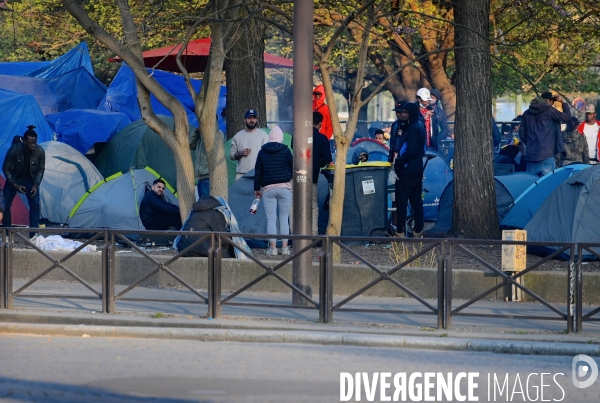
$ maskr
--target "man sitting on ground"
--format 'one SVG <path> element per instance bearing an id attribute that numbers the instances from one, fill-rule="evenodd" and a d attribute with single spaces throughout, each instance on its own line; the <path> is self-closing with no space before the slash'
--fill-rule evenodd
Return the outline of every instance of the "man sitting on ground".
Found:
<path id="1" fill-rule="evenodd" d="M 162 179 L 156 179 L 153 183 L 151 191 L 147 191 L 144 196 L 140 205 L 140 218 L 144 226 L 148 230 L 167 230 L 171 227 L 178 231 L 182 226 L 179 208 L 177 205 L 167 202 L 164 196 L 164 192 L 166 185 Z"/>

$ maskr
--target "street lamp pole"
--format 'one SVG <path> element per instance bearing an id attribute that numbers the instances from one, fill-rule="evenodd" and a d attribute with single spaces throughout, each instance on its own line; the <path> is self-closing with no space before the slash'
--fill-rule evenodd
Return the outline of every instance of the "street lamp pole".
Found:
<path id="1" fill-rule="evenodd" d="M 294 0 L 294 19 L 293 40 L 294 62 L 293 77 L 294 81 L 293 102 L 293 137 L 294 159 L 293 188 L 293 233 L 300 235 L 310 235 L 312 231 L 312 109 L 313 39 L 313 0 Z M 312 264 L 312 252 L 309 250 L 293 260 L 293 284 L 299 289 L 311 296 L 310 279 Z M 294 250 L 300 250 L 309 244 L 311 240 L 294 240 Z M 300 305 L 309 305 L 297 292 L 293 292 L 293 304 Z"/>

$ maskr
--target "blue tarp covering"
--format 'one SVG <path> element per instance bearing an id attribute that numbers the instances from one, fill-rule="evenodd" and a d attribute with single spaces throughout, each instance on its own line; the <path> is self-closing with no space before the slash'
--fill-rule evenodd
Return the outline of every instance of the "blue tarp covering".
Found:
<path id="1" fill-rule="evenodd" d="M 83 110 L 79 109 L 72 109 L 67 111 L 54 114 L 50 114 L 46 116 L 49 124 L 57 135 L 57 140 L 66 143 L 84 154 L 97 142 L 108 142 L 111 137 L 123 128 L 131 123 L 130 119 L 125 114 L 116 112 L 105 112 L 92 109 Z"/>
<path id="2" fill-rule="evenodd" d="M 131 69 L 127 65 L 123 64 L 109 87 L 105 97 L 100 103 L 98 107 L 99 110 L 125 113 L 133 122 L 142 118 L 138 107 L 135 77 Z M 175 74 L 157 70 L 148 69 L 148 73 L 152 75 L 159 83 L 181 102 L 188 112 L 189 122 L 193 127 L 198 125 L 195 115 L 194 104 L 191 96 L 187 88 L 183 77 Z M 219 104 L 217 112 L 219 119 L 219 127 L 223 132 L 225 129 L 225 124 L 220 116 L 220 112 L 225 106 L 226 101 L 225 98 L 226 91 L 224 86 L 222 86 L 219 98 Z M 152 106 L 155 113 L 167 116 L 173 116 L 152 94 L 151 99 Z M 197 92 L 201 88 L 202 80 L 192 79 L 192 85 Z"/>
<path id="3" fill-rule="evenodd" d="M 527 189 L 514 201 L 514 205 L 500 223 L 501 229 L 523 229 L 539 209 L 542 204 L 557 187 L 567 179 L 577 172 L 590 167 L 590 165 L 582 164 L 573 164 L 556 170 L 552 173 L 546 175 L 536 181 Z"/>
<path id="4" fill-rule="evenodd" d="M 29 94 L 33 96 L 39 105 L 44 115 L 60 112 L 75 108 L 82 109 L 96 109 L 106 92 L 106 87 L 83 67 L 80 67 L 72 71 L 54 78 L 21 77 L 0 75 L 0 88 L 23 94 Z"/>
<path id="5" fill-rule="evenodd" d="M 0 75 L 25 76 L 43 78 L 53 78 L 69 72 L 82 66 L 93 75 L 94 73 L 87 43 L 83 42 L 65 54 L 52 61 L 16 62 L 6 62 L 0 63 Z"/>
<path id="6" fill-rule="evenodd" d="M 0 110 L 2 110 L 0 149 L 0 166 L 3 162 L 7 151 L 11 145 L 14 135 L 23 135 L 29 125 L 37 126 L 35 130 L 38 134 L 38 142 L 42 142 L 52 140 L 52 130 L 41 112 L 39 107 L 34 98 L 30 95 L 25 95 L 5 90 L 0 89 Z"/>

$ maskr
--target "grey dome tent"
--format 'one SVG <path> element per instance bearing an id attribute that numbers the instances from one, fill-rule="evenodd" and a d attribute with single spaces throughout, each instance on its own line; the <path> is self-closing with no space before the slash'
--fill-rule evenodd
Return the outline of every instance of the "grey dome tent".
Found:
<path id="1" fill-rule="evenodd" d="M 99 154 L 94 163 L 103 176 L 107 177 L 118 172 L 126 171 L 133 167 L 148 166 L 160 173 L 171 185 L 176 186 L 176 172 L 174 156 L 171 150 L 155 131 L 149 128 L 141 119 L 130 124 L 113 136 Z M 158 115 L 161 120 L 167 124 L 170 128 L 174 127 L 173 117 Z M 190 134 L 195 129 L 190 126 Z"/>
<path id="2" fill-rule="evenodd" d="M 499 221 L 504 217 L 512 206 L 515 199 L 533 183 L 538 179 L 538 176 L 523 172 L 518 172 L 507 175 L 495 176 L 495 187 L 497 208 Z M 435 226 L 427 232 L 432 235 L 446 235 L 450 230 L 452 225 L 453 213 L 454 181 L 451 181 L 444 190 L 440 199 L 439 206 L 439 211 Z"/>
<path id="3" fill-rule="evenodd" d="M 150 189 L 153 181 L 161 176 L 150 167 L 142 167 L 117 173 L 99 182 L 88 192 L 84 194 L 72 210 L 67 221 L 69 228 L 105 228 L 127 230 L 141 230 L 145 229 L 139 217 L 139 206 L 146 191 Z M 167 201 L 174 204 L 178 204 L 176 193 L 172 186 L 165 180 L 166 184 L 165 195 Z"/>
<path id="4" fill-rule="evenodd" d="M 45 151 L 45 173 L 39 189 L 40 199 L 40 217 L 54 223 L 65 223 L 72 209 L 83 195 L 99 182 L 103 180 L 103 177 L 93 164 L 82 154 L 69 145 L 56 141 L 47 141 L 39 144 Z"/>
<path id="5" fill-rule="evenodd" d="M 527 241 L 548 242 L 581 243 L 600 243 L 600 189 L 600 166 L 593 166 L 576 173 L 559 185 L 556 189 L 543 203 L 539 209 L 524 228 L 527 232 Z M 554 251 L 552 247 L 533 247 L 529 246 L 528 252 L 545 256 Z M 565 259 L 569 259 L 569 254 L 567 250 L 559 256 Z M 585 259 L 593 258 L 591 254 L 582 256 Z M 599 254 L 600 250 L 596 250 Z"/>

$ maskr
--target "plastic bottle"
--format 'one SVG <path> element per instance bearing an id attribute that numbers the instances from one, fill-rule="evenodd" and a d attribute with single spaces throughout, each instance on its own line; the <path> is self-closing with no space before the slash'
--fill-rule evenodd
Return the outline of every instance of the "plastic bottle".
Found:
<path id="1" fill-rule="evenodd" d="M 260 200 L 260 198 L 255 198 L 250 207 L 249 212 L 252 214 L 256 214 Z"/>

